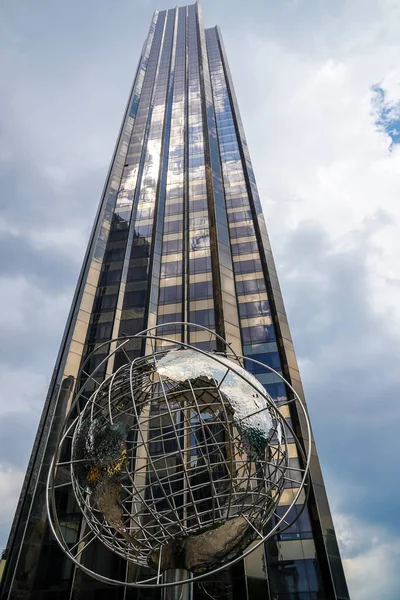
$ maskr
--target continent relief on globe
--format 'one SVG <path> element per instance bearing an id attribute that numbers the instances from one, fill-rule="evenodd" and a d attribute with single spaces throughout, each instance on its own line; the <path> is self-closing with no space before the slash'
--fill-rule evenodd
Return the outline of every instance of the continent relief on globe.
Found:
<path id="1" fill-rule="evenodd" d="M 246 549 L 256 536 L 256 532 L 249 524 L 248 520 L 242 516 L 238 516 L 203 533 L 169 541 L 162 549 L 154 552 L 149 559 L 149 566 L 162 571 L 183 568 L 195 573 L 199 573 L 207 571 L 211 568 L 219 566 L 235 558 L 238 553 Z"/>
<path id="2" fill-rule="evenodd" d="M 107 424 L 101 424 L 98 419 L 92 421 L 84 420 L 78 433 L 75 445 L 73 459 L 76 463 L 75 469 L 79 483 L 84 487 L 88 487 L 91 491 L 96 505 L 111 527 L 123 535 L 128 542 L 135 544 L 135 538 L 127 530 L 123 523 L 123 509 L 121 501 L 121 487 L 119 483 L 120 476 L 126 464 L 127 452 L 125 439 L 128 427 L 123 423 Z"/>

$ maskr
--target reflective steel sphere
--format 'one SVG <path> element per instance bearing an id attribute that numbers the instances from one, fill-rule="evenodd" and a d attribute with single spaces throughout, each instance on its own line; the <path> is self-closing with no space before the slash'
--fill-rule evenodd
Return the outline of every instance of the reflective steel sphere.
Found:
<path id="1" fill-rule="evenodd" d="M 219 354 L 209 354 L 190 348 L 150 355 L 123 366 L 103 382 L 86 404 L 77 422 L 72 439 L 71 474 L 75 496 L 87 525 L 108 548 L 132 562 L 159 571 L 182 568 L 197 574 L 210 571 L 237 558 L 262 531 L 275 509 L 284 486 L 284 477 L 288 464 L 287 451 L 282 435 L 284 423 L 263 386 L 237 363 Z"/>

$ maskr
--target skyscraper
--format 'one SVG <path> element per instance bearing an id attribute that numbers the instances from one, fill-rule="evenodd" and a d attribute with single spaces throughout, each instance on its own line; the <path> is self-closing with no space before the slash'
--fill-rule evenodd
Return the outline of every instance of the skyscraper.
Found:
<path id="1" fill-rule="evenodd" d="M 37 600 L 159 598 L 161 591 L 145 592 L 107 586 L 82 574 L 61 552 L 48 530 L 45 501 L 46 478 L 57 434 L 71 400 L 71 390 L 83 360 L 97 345 L 122 335 L 130 335 L 157 324 L 186 321 L 208 326 L 228 341 L 236 352 L 264 362 L 283 374 L 303 399 L 300 377 L 250 159 L 220 31 L 217 27 L 205 30 L 198 4 L 155 13 L 145 42 L 80 275 L 9 540 L 0 597 Z M 193 586 L 193 597 L 199 599 L 208 597 L 280 600 L 324 600 L 349 598 L 316 450 L 313 443 L 310 495 L 306 509 L 293 526 L 225 575 L 226 587 L 210 582 L 209 587 Z M 96 542 L 88 550 L 94 567 L 128 576 L 127 563 Z M 67 490 L 60 498 L 65 517 L 63 525 L 73 543 L 81 519 Z M 289 392 L 274 374 L 259 373 L 251 368 L 277 403 Z M 306 440 L 306 428 L 294 407 L 288 416 L 299 438 Z M 143 342 L 131 343 L 127 351 L 131 360 L 147 351 Z M 171 326 L 167 335 L 178 340 L 188 333 L 180 326 Z M 191 334 L 190 343 L 200 347 L 209 340 L 200 332 Z M 280 509 L 291 502 L 296 482 L 283 493 Z M 104 354 L 97 354 L 91 367 L 98 365 L 109 350 L 104 346 Z M 116 354 L 114 368 L 127 359 L 123 354 Z M 299 463 L 295 453 L 291 458 L 294 471 Z M 106 375 L 106 366 L 98 372 L 99 380 Z"/>

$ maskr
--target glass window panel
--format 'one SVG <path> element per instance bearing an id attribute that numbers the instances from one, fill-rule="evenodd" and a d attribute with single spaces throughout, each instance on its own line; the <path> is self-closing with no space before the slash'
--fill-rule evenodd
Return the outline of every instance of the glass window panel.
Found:
<path id="1" fill-rule="evenodd" d="M 183 213 L 183 204 L 181 203 L 176 203 L 174 204 L 170 204 L 166 205 L 165 210 L 165 215 L 168 216 L 172 215 L 181 214 Z"/>
<path id="2" fill-rule="evenodd" d="M 267 353 L 253 354 L 251 358 L 271 367 L 276 370 L 280 370 L 281 366 L 279 354 L 278 352 L 271 352 Z M 264 373 L 268 371 L 262 365 L 258 365 L 250 361 L 246 361 L 246 367 L 250 372 L 255 373 Z"/>
<path id="3" fill-rule="evenodd" d="M 161 268 L 161 276 L 164 277 L 171 277 L 181 275 L 182 271 L 182 261 L 172 261 L 168 262 L 162 263 Z"/>
<path id="4" fill-rule="evenodd" d="M 234 255 L 249 254 L 254 252 L 258 252 L 258 245 L 255 239 L 254 241 L 250 241 L 241 243 L 233 243 L 232 246 L 232 254 Z"/>
<path id="5" fill-rule="evenodd" d="M 268 563 L 268 569 L 272 594 L 278 594 L 306 592 L 310 590 L 308 582 L 307 571 L 307 561 L 303 560 L 296 560 L 292 561 L 283 561 L 279 563 Z M 278 556 L 275 557 L 273 551 L 274 544 L 266 544 L 272 552 L 268 559 L 276 560 Z"/>
<path id="6" fill-rule="evenodd" d="M 145 266 L 141 266 L 131 267 L 128 269 L 128 273 L 127 277 L 128 281 L 136 281 L 143 280 L 147 279 L 148 273 L 148 267 L 147 265 Z"/>
<path id="7" fill-rule="evenodd" d="M 253 259 L 249 260 L 234 262 L 234 267 L 235 273 L 248 273 L 260 271 L 262 270 L 262 265 L 260 259 Z"/>
<path id="8" fill-rule="evenodd" d="M 92 324 L 90 328 L 89 339 L 92 340 L 98 340 L 109 339 L 112 332 L 112 323 L 111 322 L 107 323 L 102 323 Z"/>
<path id="9" fill-rule="evenodd" d="M 242 328 L 243 340 L 244 344 L 258 342 L 263 342 L 274 341 L 275 337 L 272 325 L 259 325 L 251 327 L 246 327 Z"/>
<path id="10" fill-rule="evenodd" d="M 190 322 L 200 325 L 207 326 L 205 327 L 213 328 L 215 324 L 215 317 L 213 308 L 204 310 L 190 311 Z"/>
<path id="11" fill-rule="evenodd" d="M 94 310 L 93 312 L 97 312 L 107 310 L 113 309 L 116 307 L 117 299 L 118 298 L 117 294 L 109 294 L 107 295 L 102 295 L 98 297 L 97 297 Z"/>
<path id="12" fill-rule="evenodd" d="M 198 258 L 190 259 L 190 273 L 194 273 L 192 274 L 199 273 L 209 271 L 211 270 L 211 258 L 209 257 L 200 257 Z"/>
<path id="13" fill-rule="evenodd" d="M 174 303 L 182 301 L 182 286 L 170 286 L 166 287 L 160 287 L 159 304 L 165 304 Z"/>
<path id="14" fill-rule="evenodd" d="M 106 286 L 116 284 L 120 281 L 122 272 L 120 268 L 116 270 L 106 271 L 101 274 L 99 285 L 102 286 Z"/>
<path id="15" fill-rule="evenodd" d="M 237 291 L 238 295 L 249 294 L 266 291 L 266 285 L 264 279 L 249 279 L 251 280 L 239 281 L 236 283 Z"/>
<path id="16" fill-rule="evenodd" d="M 120 335 L 134 335 L 139 332 L 143 330 L 144 326 L 144 321 L 142 317 L 137 319 L 132 319 L 122 320 L 120 326 Z"/>
<path id="17" fill-rule="evenodd" d="M 239 313 L 241 317 L 250 317 L 270 314 L 269 304 L 267 300 L 258 301 L 243 303 L 239 303 Z"/>
<path id="18" fill-rule="evenodd" d="M 189 294 L 191 300 L 198 300 L 212 298 L 213 296 L 213 286 L 212 281 L 204 281 L 206 282 L 190 283 L 190 289 Z"/>
<path id="19" fill-rule="evenodd" d="M 163 254 L 167 254 L 179 252 L 182 250 L 183 242 L 182 238 L 177 240 L 170 240 L 163 242 L 163 245 L 162 250 Z"/>
<path id="20" fill-rule="evenodd" d="M 163 315 L 159 315 L 157 320 L 157 324 L 161 324 L 168 323 L 178 322 L 182 321 L 182 314 L 180 311 L 179 313 L 175 313 Z M 170 325 L 162 327 L 160 331 L 160 335 L 180 333 L 181 329 L 181 325 Z"/>
<path id="21" fill-rule="evenodd" d="M 133 259 L 144 257 L 149 257 L 150 253 L 150 244 L 147 243 L 145 244 L 142 243 L 144 241 L 141 239 L 136 239 L 133 244 L 131 252 L 131 258 L 135 258 Z"/>
<path id="22" fill-rule="evenodd" d="M 250 236 L 255 235 L 255 231 L 253 226 L 251 225 L 241 225 L 243 226 L 233 227 L 230 230 L 231 237 L 234 238 L 246 237 Z"/>
<path id="23" fill-rule="evenodd" d="M 286 389 L 284 384 L 283 382 L 281 383 L 267 384 L 264 386 L 269 395 L 277 402 L 283 402 L 287 400 Z"/>
<path id="24" fill-rule="evenodd" d="M 193 250 L 199 249 L 206 248 L 210 246 L 210 237 L 208 231 L 205 230 L 201 232 L 192 232 L 190 238 L 190 249 Z"/>
<path id="25" fill-rule="evenodd" d="M 178 220 L 172 221 L 164 223 L 164 234 L 177 233 L 182 231 L 182 220 L 180 219 Z"/>
<path id="26" fill-rule="evenodd" d="M 146 290 L 144 289 L 142 290 L 134 291 L 126 293 L 124 299 L 124 308 L 133 307 L 142 307 L 145 305 L 146 297 Z"/>

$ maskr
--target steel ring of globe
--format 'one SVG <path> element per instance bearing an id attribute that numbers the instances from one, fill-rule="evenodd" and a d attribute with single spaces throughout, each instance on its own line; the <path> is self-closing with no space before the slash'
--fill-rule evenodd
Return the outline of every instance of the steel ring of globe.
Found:
<path id="1" fill-rule="evenodd" d="M 272 528 L 267 533 L 258 531 L 258 539 L 238 556 L 230 561 L 203 573 L 197 574 L 177 582 L 165 582 L 160 572 L 145 579 L 129 582 L 114 579 L 91 570 L 81 562 L 82 552 L 87 546 L 88 533 L 81 534 L 77 543 L 70 548 L 63 533 L 56 505 L 55 490 L 64 485 L 75 485 L 72 476 L 70 483 L 57 484 L 57 477 L 59 469 L 66 464 L 59 461 L 59 452 L 65 442 L 76 430 L 79 421 L 84 413 L 85 409 L 68 425 L 67 424 L 75 410 L 79 406 L 80 400 L 84 393 L 87 382 L 93 380 L 101 365 L 95 368 L 84 385 L 75 390 L 75 396 L 59 437 L 59 441 L 57 445 L 58 451 L 54 457 L 49 472 L 46 499 L 51 529 L 62 549 L 77 566 L 89 575 L 105 583 L 133 587 L 167 587 L 196 581 L 202 579 L 229 567 L 245 557 L 270 538 L 278 529 L 282 530 L 292 524 L 286 520 L 292 508 L 297 502 L 304 488 L 307 495 L 309 486 L 305 485 L 308 475 L 311 451 L 310 427 L 305 409 L 298 395 L 292 386 L 274 369 L 250 357 L 242 357 L 233 352 L 225 340 L 207 328 L 193 324 L 182 322 L 153 327 L 133 336 L 120 338 L 104 344 L 115 345 L 114 349 L 107 355 L 106 360 L 122 349 L 133 339 L 141 339 L 151 343 L 160 342 L 178 345 L 181 348 L 194 350 L 198 354 L 208 356 L 207 352 L 182 342 L 177 341 L 164 335 L 158 335 L 158 330 L 173 325 L 207 331 L 213 339 L 218 339 L 230 350 L 225 355 L 244 365 L 246 361 L 256 364 L 275 374 L 292 392 L 293 398 L 286 401 L 284 405 L 296 402 L 297 407 L 303 414 L 307 430 L 307 443 L 305 453 L 290 424 L 285 421 L 275 404 L 268 406 L 274 413 L 277 418 L 284 420 L 285 425 L 294 441 L 303 466 L 301 480 L 297 482 L 298 487 L 293 496 L 293 500 Z M 103 541 L 101 531 L 102 525 L 99 521 L 91 530 L 89 522 L 89 532 L 94 534 L 89 543 L 96 539 Z M 214 354 L 212 359 L 226 368 L 227 364 L 219 354 Z M 114 381 L 118 374 L 118 370 L 105 380 Z M 82 365 L 81 372 L 85 373 L 85 367 L 93 352 Z M 228 367 L 238 375 L 234 362 Z M 129 559 L 126 555 L 111 548 L 117 554 Z M 83 503 L 89 511 L 91 508 L 84 499 Z M 73 469 L 71 461 L 67 461 L 72 473 Z M 88 523 L 84 512 L 82 512 L 84 522 Z M 150 357 L 141 357 L 142 362 Z M 79 496 L 79 492 L 75 487 L 74 492 Z M 165 350 L 161 350 L 159 354 L 165 354 Z M 134 361 L 130 365 L 131 372 L 133 367 Z M 77 547 L 78 551 L 73 552 Z"/>

